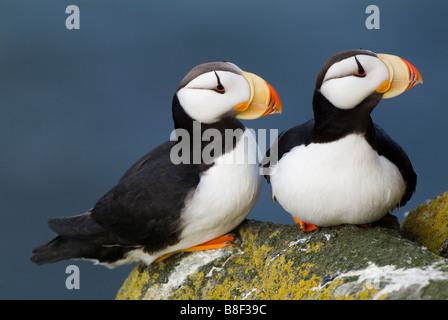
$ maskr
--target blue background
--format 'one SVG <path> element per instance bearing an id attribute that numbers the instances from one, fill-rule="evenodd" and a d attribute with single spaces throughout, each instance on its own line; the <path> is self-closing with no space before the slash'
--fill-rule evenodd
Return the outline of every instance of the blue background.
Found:
<path id="1" fill-rule="evenodd" d="M 421 71 L 424 83 L 396 98 L 382 101 L 371 116 L 406 150 L 418 175 L 418 186 L 414 196 L 407 206 L 395 213 L 401 221 L 404 213 L 448 189 L 447 150 L 448 92 L 447 88 L 448 56 L 448 1 L 307 1 L 246 0 L 242 1 L 27 1 L 0 1 L 0 215 L 0 299 L 112 299 L 134 265 L 111 269 L 81 261 L 66 261 L 38 267 L 29 261 L 31 248 L 55 236 L 45 225 L 48 217 L 78 215 L 93 206 L 97 199 L 113 186 L 128 167 L 149 150 L 168 139 L 172 129 L 171 100 L 178 83 L 193 66 L 207 61 L 226 60 L 263 77 L 276 89 L 282 100 L 284 113 L 244 123 L 257 130 L 276 128 L 282 131 L 312 118 L 311 102 L 316 75 L 327 58 L 338 51 L 357 48 L 398 55 L 410 61 Z M 248 218 L 292 225 L 292 218 L 276 203 L 271 203 L 269 186 L 264 184 L 260 200 Z M 67 290 L 65 269 L 71 263 L 81 268 L 80 290 Z M 380 30 L 367 30 L 365 7 L 375 3 L 380 9 Z M 80 30 L 67 30 L 65 8 L 73 3 L 80 8 Z"/>

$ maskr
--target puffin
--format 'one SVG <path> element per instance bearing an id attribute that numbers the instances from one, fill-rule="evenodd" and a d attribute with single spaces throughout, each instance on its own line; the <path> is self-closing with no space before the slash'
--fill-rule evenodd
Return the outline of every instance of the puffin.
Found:
<path id="1" fill-rule="evenodd" d="M 181 81 L 172 99 L 172 114 L 174 129 L 170 136 L 170 140 L 158 146 L 141 158 L 124 173 L 115 186 L 102 196 L 91 209 L 77 216 L 49 218 L 47 224 L 57 235 L 54 239 L 33 249 L 31 261 L 39 265 L 70 259 L 84 259 L 111 268 L 139 261 L 147 265 L 165 259 L 176 252 L 215 249 L 234 244 L 234 234 L 229 233 L 244 220 L 256 203 L 263 180 L 256 161 L 250 161 L 246 153 L 258 150 L 254 134 L 238 119 L 253 119 L 282 112 L 280 99 L 276 91 L 264 80 L 255 74 L 243 71 L 232 62 L 205 62 L 190 70 Z"/>
<path id="2" fill-rule="evenodd" d="M 266 155 L 261 164 L 268 170 L 265 177 L 271 186 L 271 195 L 304 231 L 312 231 L 319 228 L 347 224 L 366 226 L 381 219 L 390 211 L 406 204 L 415 191 L 417 177 L 410 160 L 402 147 L 389 136 L 381 127 L 372 121 L 371 113 L 381 100 L 394 97 L 422 82 L 422 78 L 418 70 L 409 62 L 397 56 L 388 54 L 380 54 L 360 49 L 339 52 L 329 58 L 318 73 L 312 102 L 314 119 L 294 127 L 280 134 Z"/>

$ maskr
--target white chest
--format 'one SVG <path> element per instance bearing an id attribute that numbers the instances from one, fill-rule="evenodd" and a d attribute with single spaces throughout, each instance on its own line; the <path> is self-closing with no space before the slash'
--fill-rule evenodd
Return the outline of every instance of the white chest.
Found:
<path id="1" fill-rule="evenodd" d="M 183 224 L 182 238 L 184 243 L 195 242 L 194 244 L 202 243 L 229 232 L 241 223 L 251 211 L 257 200 L 261 189 L 262 178 L 259 174 L 258 166 L 256 162 L 258 149 L 255 138 L 247 128 L 233 150 L 216 159 L 214 165 L 201 176 L 200 182 L 196 189 L 188 198 L 186 202 L 186 207 L 182 214 Z"/>
<path id="2" fill-rule="evenodd" d="M 384 157 L 378 155 L 362 137 L 356 134 L 351 134 L 335 142 L 296 147 L 282 157 L 276 166 L 272 168 L 271 182 L 273 195 L 284 209 L 300 220 L 322 226 L 329 226 L 347 223 L 356 224 L 363 224 L 378 220 L 398 204 L 405 190 L 405 183 L 397 167 Z"/>

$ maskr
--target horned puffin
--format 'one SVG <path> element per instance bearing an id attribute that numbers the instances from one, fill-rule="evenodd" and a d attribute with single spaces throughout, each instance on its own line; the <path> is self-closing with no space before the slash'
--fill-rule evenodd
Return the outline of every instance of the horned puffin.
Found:
<path id="1" fill-rule="evenodd" d="M 278 153 L 276 157 L 269 153 L 274 152 L 272 146 L 268 154 L 270 159 L 278 159 L 265 164 L 269 172 L 265 177 L 271 185 L 272 199 L 281 205 L 305 231 L 312 231 L 318 228 L 346 224 L 367 225 L 382 218 L 392 209 L 405 205 L 415 191 L 416 183 L 416 174 L 406 153 L 383 129 L 372 121 L 370 114 L 383 97 L 385 99 L 394 97 L 422 82 L 421 74 L 411 63 L 394 55 L 378 54 L 365 50 L 348 50 L 336 54 L 329 58 L 318 74 L 313 99 L 314 119 L 290 129 L 280 135 L 275 143 Z"/>
<path id="2" fill-rule="evenodd" d="M 259 76 L 243 71 L 231 62 L 209 62 L 194 67 L 181 81 L 174 95 L 172 103 L 172 115 L 175 129 L 194 135 L 195 124 L 200 123 L 200 135 L 210 128 L 223 134 L 227 129 L 237 132 L 228 142 L 224 138 L 220 142 L 222 149 L 211 152 L 212 161 L 192 159 L 196 150 L 185 151 L 190 161 L 175 163 L 171 149 L 184 140 L 177 137 L 160 145 L 145 155 L 127 170 L 115 186 L 101 197 L 91 209 L 77 216 L 48 219 L 48 227 L 58 234 L 54 239 L 33 249 L 32 261 L 39 265 L 67 259 L 86 259 L 111 268 L 121 265 L 141 261 L 146 264 L 163 259 L 176 252 L 219 248 L 232 244 L 233 235 L 228 234 L 244 220 L 255 204 L 259 195 L 262 179 L 257 164 L 245 160 L 244 155 L 256 142 L 255 137 L 238 119 L 254 119 L 270 114 L 281 113 L 281 102 L 275 90 Z M 190 147 L 204 151 L 209 142 L 202 138 L 197 145 L 191 143 L 196 137 L 190 140 Z"/>

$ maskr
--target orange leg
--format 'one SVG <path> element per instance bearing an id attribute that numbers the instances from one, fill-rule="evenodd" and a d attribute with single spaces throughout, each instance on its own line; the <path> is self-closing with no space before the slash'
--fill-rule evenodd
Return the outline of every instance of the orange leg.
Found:
<path id="1" fill-rule="evenodd" d="M 294 217 L 293 218 L 296 224 L 300 225 L 300 227 L 303 231 L 308 232 L 316 230 L 318 230 L 318 227 L 316 225 L 309 223 L 307 223 L 298 219 Z"/>
<path id="2" fill-rule="evenodd" d="M 218 237 L 206 242 L 189 248 L 171 252 L 160 257 L 153 262 L 160 262 L 166 259 L 172 255 L 181 252 L 187 252 L 200 251 L 214 249 L 223 248 L 228 246 L 233 245 L 235 236 L 232 234 L 228 234 Z"/>

